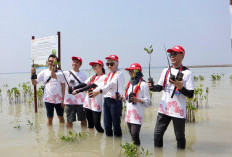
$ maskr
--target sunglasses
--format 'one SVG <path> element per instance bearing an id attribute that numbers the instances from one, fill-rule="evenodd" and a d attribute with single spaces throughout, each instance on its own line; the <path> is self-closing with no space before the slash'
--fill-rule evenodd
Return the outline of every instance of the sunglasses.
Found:
<path id="1" fill-rule="evenodd" d="M 174 57 L 178 55 L 180 53 L 169 53 L 169 57 L 173 56 Z"/>
<path id="2" fill-rule="evenodd" d="M 48 62 L 53 62 L 53 60 L 48 60 Z"/>
<path id="3" fill-rule="evenodd" d="M 113 66 L 115 64 L 113 63 L 106 63 L 106 66 Z"/>

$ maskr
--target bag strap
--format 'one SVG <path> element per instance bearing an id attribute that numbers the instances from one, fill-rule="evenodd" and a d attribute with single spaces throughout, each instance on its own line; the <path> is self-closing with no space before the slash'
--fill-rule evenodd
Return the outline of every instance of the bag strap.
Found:
<path id="1" fill-rule="evenodd" d="M 72 76 L 80 83 L 82 82 L 75 76 L 77 75 L 75 75 L 70 71 L 69 71 Z"/>
<path id="2" fill-rule="evenodd" d="M 45 83 L 46 84 L 51 80 L 51 76 L 49 76 L 49 77 Z"/>

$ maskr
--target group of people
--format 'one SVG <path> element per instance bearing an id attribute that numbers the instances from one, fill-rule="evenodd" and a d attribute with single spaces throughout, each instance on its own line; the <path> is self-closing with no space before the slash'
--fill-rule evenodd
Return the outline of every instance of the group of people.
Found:
<path id="1" fill-rule="evenodd" d="M 56 64 L 53 64 L 59 59 L 54 55 L 48 56 L 48 64 L 49 68 L 40 72 L 37 77 L 35 68 L 31 68 L 32 76 L 32 84 L 35 85 L 40 82 L 43 82 L 45 86 L 44 91 L 44 99 L 48 120 L 47 124 L 51 126 L 55 108 L 60 123 L 64 123 L 63 115 L 65 107 L 67 118 L 67 127 L 71 127 L 76 120 L 81 121 L 81 125 L 88 123 L 88 128 L 94 128 L 100 133 L 104 133 L 108 136 L 122 137 L 121 124 L 121 119 L 123 104 L 124 101 L 126 108 L 125 121 L 127 125 L 134 144 L 140 145 L 140 140 L 139 136 L 141 127 L 143 121 L 145 108 L 149 106 L 150 102 L 150 90 L 153 92 L 163 92 L 156 122 L 154 134 L 154 143 L 155 147 L 163 147 L 163 136 L 171 120 L 173 121 L 175 136 L 176 134 L 177 147 L 184 149 L 186 144 L 185 135 L 186 97 L 192 98 L 194 92 L 193 75 L 189 69 L 181 64 L 185 55 L 185 51 L 181 46 L 177 45 L 172 48 L 167 50 L 169 54 L 172 66 L 164 69 L 161 75 L 160 79 L 156 85 L 148 80 L 147 82 L 143 79 L 142 66 L 138 63 L 134 63 L 124 70 L 129 72 L 130 78 L 125 90 L 124 85 L 125 81 L 123 72 L 118 69 L 119 59 L 117 55 L 111 55 L 105 58 L 109 73 L 105 75 L 104 63 L 100 59 L 89 63 L 95 74 L 87 78 L 85 74 L 79 70 L 83 60 L 79 57 L 72 57 L 72 70 L 68 71 L 57 70 Z M 104 113 L 104 130 L 101 124 L 101 115 L 103 109 Z M 180 73 L 182 74 L 180 78 Z"/>

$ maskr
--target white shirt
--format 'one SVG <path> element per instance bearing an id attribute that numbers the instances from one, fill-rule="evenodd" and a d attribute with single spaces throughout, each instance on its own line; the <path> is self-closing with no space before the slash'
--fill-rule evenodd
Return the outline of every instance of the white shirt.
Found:
<path id="1" fill-rule="evenodd" d="M 102 98 L 102 94 L 100 94 L 93 98 L 89 98 L 88 94 L 86 94 L 85 100 L 83 106 L 85 108 L 87 108 L 93 111 L 100 112 L 102 111 L 102 102 L 103 104 Z M 96 77 L 94 83 L 98 86 L 92 91 L 97 91 L 103 87 L 104 87 L 104 82 L 107 77 L 107 75 L 103 74 L 105 75 L 98 76 Z M 91 82 L 90 81 L 93 76 L 89 77 L 85 82 L 88 86 Z"/>
<path id="2" fill-rule="evenodd" d="M 141 98 L 141 101 L 144 103 L 139 103 L 139 102 L 135 104 L 129 103 L 129 100 L 126 101 L 126 112 L 125 121 L 128 123 L 138 124 L 142 125 L 142 122 L 144 118 L 144 112 L 146 107 L 149 107 L 150 101 L 150 94 L 149 89 L 147 85 L 144 81 L 142 81 L 140 86 L 140 90 L 138 91 L 137 98 Z M 132 85 L 130 85 L 128 91 L 128 98 L 129 96 L 129 95 L 132 91 Z M 137 85 L 133 87 L 135 89 Z"/>
<path id="3" fill-rule="evenodd" d="M 174 95 L 172 99 L 171 96 L 175 86 L 169 82 L 170 73 L 169 72 L 164 90 L 162 92 L 162 97 L 160 105 L 158 112 L 172 117 L 181 118 L 186 118 L 186 96 L 185 96 L 181 93 L 178 90 Z M 193 75 L 191 71 L 187 69 L 182 71 L 183 75 L 183 85 L 186 89 L 190 90 L 194 90 L 194 84 Z M 162 72 L 158 85 L 164 86 L 163 85 L 163 84 L 167 70 L 169 69 L 167 68 L 165 68 Z M 171 68 L 171 70 L 172 74 L 176 76 L 179 70 L 180 69 Z"/>
<path id="4" fill-rule="evenodd" d="M 37 83 L 43 82 L 45 85 L 44 92 L 44 96 L 43 101 L 46 102 L 56 104 L 58 104 L 62 102 L 62 90 L 61 83 L 65 83 L 61 80 L 63 79 L 55 79 L 51 78 L 49 82 L 47 82 L 48 79 L 51 75 L 51 71 L 49 69 L 45 69 L 47 70 L 44 70 L 39 73 L 36 82 L 37 80 Z"/>
<path id="5" fill-rule="evenodd" d="M 110 74 L 107 81 L 105 86 L 102 89 L 104 98 L 105 97 L 114 98 L 115 94 L 117 91 L 117 85 L 118 87 L 118 91 L 121 96 L 123 93 L 123 89 L 125 81 L 124 75 L 123 75 L 122 71 L 116 71 L 113 76 L 113 73 L 110 73 Z"/>
<path id="6" fill-rule="evenodd" d="M 66 82 L 64 77 L 65 74 L 65 76 L 68 82 L 69 86 L 73 87 L 78 85 L 79 83 L 72 75 L 69 71 L 65 71 L 64 70 L 64 75 L 62 73 L 60 72 L 61 73 L 56 73 L 57 78 L 63 79 L 63 83 L 64 82 L 66 83 L 65 98 L 64 103 L 68 105 L 83 105 L 85 96 L 85 93 L 84 92 L 76 94 L 76 95 L 69 94 L 68 91 L 68 86 Z M 85 74 L 84 73 L 79 71 L 80 72 L 76 72 L 72 70 L 71 70 L 74 75 L 81 81 L 79 82 L 84 82 L 86 79 L 87 78 Z"/>

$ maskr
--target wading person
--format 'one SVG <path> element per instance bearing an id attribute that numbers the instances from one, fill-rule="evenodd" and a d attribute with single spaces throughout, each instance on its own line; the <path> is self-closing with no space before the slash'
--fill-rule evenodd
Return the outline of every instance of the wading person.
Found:
<path id="1" fill-rule="evenodd" d="M 62 81 L 62 79 L 55 79 L 51 78 L 51 73 L 54 59 L 55 60 L 57 60 L 57 57 L 54 55 L 50 55 L 48 58 L 48 63 L 49 69 L 44 70 L 39 73 L 37 78 L 36 74 L 36 69 L 33 67 L 31 70 L 32 76 L 31 81 L 32 79 L 32 84 L 35 85 L 38 83 L 43 82 L 44 84 L 44 96 L 43 100 L 45 103 L 46 110 L 47 114 L 48 122 L 47 120 L 47 125 L 52 125 L 53 117 L 54 113 L 54 109 L 56 109 L 56 112 L 60 123 L 64 123 L 63 112 L 64 114 L 64 99 L 65 85 Z"/>
<path id="2" fill-rule="evenodd" d="M 104 86 L 105 81 L 107 77 L 107 75 L 105 75 L 105 71 L 103 62 L 101 60 L 97 60 L 93 62 L 88 63 L 92 66 L 92 68 L 95 73 L 95 74 L 87 79 L 84 84 L 85 85 L 81 84 L 80 85 L 73 88 L 77 89 L 73 91 L 74 96 L 77 93 L 82 92 L 87 90 L 87 92 L 83 106 L 85 109 L 86 116 L 88 123 L 88 128 L 94 128 L 94 126 L 96 130 L 101 133 L 104 133 L 104 130 L 101 125 L 101 121 L 102 103 L 103 103 L 102 98 L 102 94 L 96 95 L 93 99 L 92 94 L 93 94 L 92 91 L 94 91 L 98 90 Z M 91 86 L 95 85 L 94 86 L 94 87 Z"/>
<path id="3" fill-rule="evenodd" d="M 109 55 L 111 56 L 104 58 L 108 61 L 107 62 L 106 64 L 109 70 L 110 71 L 106 80 L 105 79 L 106 84 L 105 86 L 101 88 L 97 91 L 93 92 L 94 97 L 100 93 L 102 93 L 104 97 L 104 123 L 105 131 L 107 136 L 113 136 L 120 137 L 122 136 L 121 125 L 121 120 L 120 120 L 122 109 L 122 103 L 121 96 L 123 93 L 123 88 L 125 80 L 124 77 L 123 73 L 118 69 L 118 57 L 115 55 Z M 113 125 L 113 129 L 112 131 L 112 127 Z"/>
<path id="4" fill-rule="evenodd" d="M 87 78 L 85 74 L 79 70 L 82 64 L 82 59 L 79 57 L 72 57 L 72 67 L 73 69 L 69 71 L 64 71 L 62 74 L 61 72 L 57 73 L 52 72 L 52 78 L 63 79 L 63 80 L 66 84 L 65 96 L 64 103 L 66 106 L 67 124 L 66 124 L 68 128 L 71 128 L 76 120 L 81 121 L 81 125 L 83 126 L 86 125 L 86 118 L 83 106 L 85 95 L 85 93 L 79 93 L 75 95 L 72 95 L 72 92 L 69 92 L 69 87 L 73 87 L 79 85 L 77 84 L 83 83 L 86 79 Z"/>
<path id="5" fill-rule="evenodd" d="M 165 68 L 162 72 L 160 79 L 157 85 L 152 85 L 149 81 L 148 84 L 149 88 L 154 92 L 158 92 L 163 91 L 157 118 L 154 134 L 154 143 L 155 147 L 163 147 L 163 136 L 171 120 L 173 121 L 174 130 L 177 142 L 177 147 L 181 149 L 185 149 L 186 144 L 185 133 L 185 129 L 186 107 L 186 98 L 192 98 L 194 93 L 194 86 L 193 75 L 191 71 L 186 67 L 182 65 L 182 61 L 185 55 L 185 50 L 180 46 L 175 46 L 171 49 L 166 50 L 169 54 L 171 60 L 172 66 L 171 68 Z M 181 73 L 183 74 L 183 78 L 181 80 Z"/>
<path id="6" fill-rule="evenodd" d="M 131 67 L 124 69 L 129 71 L 130 79 L 130 80 L 127 85 L 125 96 L 126 104 L 126 112 L 125 121 L 126 121 L 134 144 L 136 145 L 140 145 L 140 140 L 139 135 L 142 123 L 144 117 L 144 113 L 145 107 L 148 107 L 150 102 L 150 94 L 149 89 L 142 77 L 143 77 L 141 65 L 137 63 L 135 63 L 130 66 Z"/>

